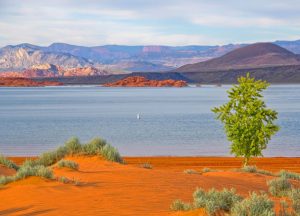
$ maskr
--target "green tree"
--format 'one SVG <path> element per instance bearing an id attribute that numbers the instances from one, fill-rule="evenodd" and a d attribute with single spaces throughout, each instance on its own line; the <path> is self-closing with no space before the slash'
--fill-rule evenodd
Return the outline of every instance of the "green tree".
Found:
<path id="1" fill-rule="evenodd" d="M 228 103 L 212 109 L 213 112 L 217 114 L 217 118 L 224 124 L 224 128 L 228 139 L 231 143 L 231 153 L 238 157 L 245 157 L 243 162 L 244 166 L 248 165 L 250 157 L 255 156 L 262 156 L 262 150 L 266 149 L 268 142 L 271 138 L 279 129 L 279 127 L 273 123 L 277 118 L 277 111 L 267 108 L 263 99 L 261 92 L 266 89 L 269 85 L 267 82 L 255 79 L 250 77 L 249 72 L 246 77 L 242 77 L 238 78 L 238 84 L 233 86 L 230 90 L 227 91 L 229 99 L 230 99 Z"/>

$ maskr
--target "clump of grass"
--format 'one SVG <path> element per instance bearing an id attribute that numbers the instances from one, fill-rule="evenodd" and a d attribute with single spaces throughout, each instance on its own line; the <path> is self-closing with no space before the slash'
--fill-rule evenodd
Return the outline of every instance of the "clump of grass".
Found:
<path id="1" fill-rule="evenodd" d="M 294 211 L 295 215 L 300 215 L 300 189 L 292 189 L 289 194 L 289 198 L 290 198 L 292 203 L 292 207 Z"/>
<path id="2" fill-rule="evenodd" d="M 78 163 L 77 163 L 73 161 L 67 160 L 62 160 L 64 159 L 60 160 L 57 164 L 57 167 L 62 168 L 62 167 L 66 167 L 74 170 L 78 170 L 78 166 L 79 167 Z"/>
<path id="3" fill-rule="evenodd" d="M 62 146 L 53 151 L 46 152 L 42 154 L 37 160 L 30 161 L 25 162 L 33 166 L 40 165 L 46 166 L 50 166 L 56 163 L 63 158 L 68 155 L 79 155 L 83 154 L 84 155 L 100 155 L 107 160 L 122 163 L 123 161 L 117 149 L 106 143 L 106 141 L 99 138 L 95 138 L 86 144 L 80 144 L 79 138 L 73 137 Z"/>
<path id="4" fill-rule="evenodd" d="M 287 196 L 292 187 L 291 183 L 290 183 L 286 177 L 279 177 L 281 178 L 276 178 L 271 180 L 267 182 L 267 184 L 269 188 L 269 192 L 274 196 L 278 197 Z"/>
<path id="5" fill-rule="evenodd" d="M 192 209 L 192 205 L 188 203 L 183 202 L 183 201 L 179 199 L 177 200 L 176 200 L 171 204 L 170 209 L 173 211 L 188 211 Z"/>
<path id="6" fill-rule="evenodd" d="M 30 176 L 36 176 L 48 179 L 53 179 L 53 173 L 49 168 L 42 165 L 30 166 L 26 165 L 28 166 L 21 166 L 17 173 L 15 175 L 15 180 L 18 180 L 23 179 Z"/>
<path id="7" fill-rule="evenodd" d="M 19 168 L 19 166 L 17 165 L 12 161 L 8 159 L 2 155 L 0 155 L 0 164 L 1 164 L 6 167 L 11 169 L 15 169 L 17 171 Z"/>
<path id="8" fill-rule="evenodd" d="M 109 161 L 117 162 L 119 163 L 123 163 L 123 160 L 117 149 L 109 144 L 106 144 L 101 150 L 101 156 L 105 159 Z"/>
<path id="9" fill-rule="evenodd" d="M 233 207 L 231 209 L 231 215 L 234 216 L 275 216 L 275 213 L 273 209 L 274 207 L 274 202 L 270 200 L 266 194 L 260 195 L 255 194 L 257 193 L 252 193 L 249 198 L 245 199 L 242 201 L 234 203 Z"/>
<path id="10" fill-rule="evenodd" d="M 58 178 L 58 181 L 63 183 L 66 184 L 70 182 L 70 180 L 66 177 L 62 176 Z"/>
<path id="11" fill-rule="evenodd" d="M 235 190 L 233 189 L 229 190 L 225 188 L 221 191 L 218 191 L 213 188 L 207 192 L 200 188 L 199 188 L 194 192 L 193 196 L 194 200 L 194 206 L 197 208 L 205 208 L 206 211 L 208 215 L 213 215 L 217 213 L 215 212 L 222 211 L 229 212 L 234 203 L 238 202 L 243 199 L 242 198 L 241 196 L 237 195 Z"/>
<path id="12" fill-rule="evenodd" d="M 255 166 L 245 166 L 240 169 L 237 170 L 239 171 L 251 173 L 257 173 L 265 175 L 273 176 L 275 175 L 271 172 L 264 170 L 257 169 L 257 167 Z"/>
<path id="13" fill-rule="evenodd" d="M 210 168 L 206 168 L 206 167 L 202 169 L 202 173 L 205 173 L 215 171 Z"/>
<path id="14" fill-rule="evenodd" d="M 201 174 L 197 171 L 192 169 L 187 169 L 183 171 L 183 173 L 188 174 Z"/>
<path id="15" fill-rule="evenodd" d="M 284 177 L 289 179 L 300 180 L 300 174 L 284 170 L 282 170 L 277 174 L 281 177 Z"/>
<path id="16" fill-rule="evenodd" d="M 149 163 L 144 163 L 139 166 L 146 169 L 152 169 L 153 168 L 151 164 Z"/>
<path id="17" fill-rule="evenodd" d="M 96 137 L 86 144 L 82 146 L 82 150 L 84 154 L 91 155 L 96 155 L 101 154 L 101 149 L 108 144 L 107 143 L 105 140 L 104 140 L 100 138 Z"/>
<path id="18" fill-rule="evenodd" d="M 71 138 L 65 143 L 65 147 L 67 151 L 68 154 L 73 155 L 77 154 L 81 152 L 82 152 L 82 144 L 81 146 L 79 139 L 77 137 L 73 137 Z"/>
<path id="19" fill-rule="evenodd" d="M 0 185 L 5 185 L 11 182 L 15 181 L 15 180 L 14 176 L 0 176 Z"/>

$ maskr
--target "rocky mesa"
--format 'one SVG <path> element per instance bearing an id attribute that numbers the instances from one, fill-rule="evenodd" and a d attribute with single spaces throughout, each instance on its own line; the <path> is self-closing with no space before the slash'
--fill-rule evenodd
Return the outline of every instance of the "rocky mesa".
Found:
<path id="1" fill-rule="evenodd" d="M 134 77 L 129 77 L 119 80 L 115 82 L 108 83 L 103 86 L 108 87 L 186 87 L 187 85 L 186 81 L 180 80 L 174 80 L 170 79 L 166 80 L 151 80 L 144 78 L 146 77 L 138 76 L 132 76 Z"/>
<path id="2" fill-rule="evenodd" d="M 0 87 L 34 87 L 51 86 L 58 86 L 63 85 L 63 84 L 59 82 L 47 81 L 36 81 L 26 78 L 14 78 L 0 77 Z"/>

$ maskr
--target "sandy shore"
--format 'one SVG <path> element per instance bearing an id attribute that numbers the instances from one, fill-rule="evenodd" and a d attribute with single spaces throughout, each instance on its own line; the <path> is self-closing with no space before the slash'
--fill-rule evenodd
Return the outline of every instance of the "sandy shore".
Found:
<path id="1" fill-rule="evenodd" d="M 52 180 L 46 180 L 34 177 L 12 183 L 0 188 L 0 194 L 2 198 L 0 204 L 0 215 L 132 215 L 204 215 L 201 210 L 184 214 L 170 212 L 169 207 L 172 201 L 179 198 L 185 201 L 191 201 L 193 192 L 198 186 L 207 189 L 214 187 L 218 189 L 235 187 L 240 195 L 247 196 L 250 191 L 268 191 L 266 181 L 274 177 L 257 174 L 235 172 L 231 169 L 241 167 L 241 159 L 220 157 L 125 157 L 126 165 L 123 165 L 105 161 L 98 157 L 73 157 L 68 159 L 75 161 L 80 164 L 79 171 L 64 169 L 53 168 L 55 176 L 63 176 L 79 181 L 81 185 L 65 184 Z M 258 168 L 273 171 L 284 169 L 300 173 L 300 158 L 261 158 L 250 161 L 256 164 Z M 210 172 L 202 174 L 185 174 L 182 170 L 189 169 L 200 171 L 205 167 L 223 171 Z M 0 174 L 10 175 L 13 171 L 0 167 Z M 152 170 L 139 167 L 144 163 L 149 163 L 153 166 Z M 25 158 L 11 158 L 20 164 Z"/>

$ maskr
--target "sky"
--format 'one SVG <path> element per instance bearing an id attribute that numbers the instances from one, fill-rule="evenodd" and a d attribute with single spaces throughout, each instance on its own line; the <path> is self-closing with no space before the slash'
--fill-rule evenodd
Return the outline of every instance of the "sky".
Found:
<path id="1" fill-rule="evenodd" d="M 295 40 L 300 39 L 300 0 L 253 0 L 249 1 L 237 0 L 122 0 L 0 0 L 0 46 L 11 45 L 22 43 L 29 43 L 46 46 L 56 42 L 60 42 L 79 45 L 92 46 L 109 44 L 132 45 L 171 45 L 175 46 L 188 45 L 221 45 L 231 43 L 242 43 L 263 42 L 279 40 Z"/>

